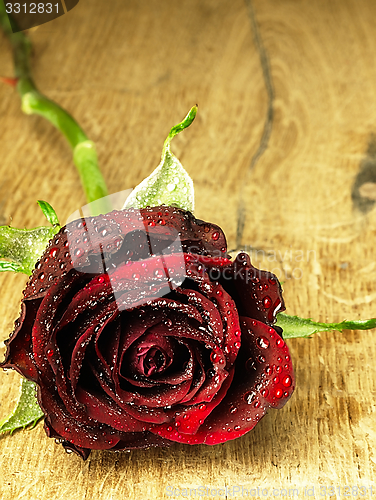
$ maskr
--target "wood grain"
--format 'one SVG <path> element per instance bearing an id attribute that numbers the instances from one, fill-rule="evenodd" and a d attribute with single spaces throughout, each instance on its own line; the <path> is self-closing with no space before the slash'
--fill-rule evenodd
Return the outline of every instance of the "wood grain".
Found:
<path id="1" fill-rule="evenodd" d="M 325 321 L 375 317 L 375 280 L 376 210 L 369 200 L 366 211 L 351 193 L 359 171 L 376 172 L 374 149 L 376 129 L 376 33 L 374 26 L 376 3 L 370 0 L 255 0 L 251 3 L 238 0 L 143 0 L 83 0 L 69 13 L 32 31 L 34 78 L 42 91 L 72 112 L 97 146 L 100 162 L 111 193 L 134 186 L 158 164 L 162 143 L 171 125 L 179 121 L 194 103 L 200 104 L 196 123 L 174 140 L 173 150 L 196 182 L 196 216 L 220 224 L 227 234 L 230 248 L 235 249 L 240 198 L 247 214 L 240 245 L 252 253 L 253 263 L 276 272 L 283 281 L 288 312 Z M 376 363 L 375 332 L 323 333 L 310 340 L 298 339 L 289 341 L 297 378 L 297 391 L 283 410 L 270 412 L 249 435 L 216 447 L 175 445 L 171 450 L 157 449 L 127 453 L 93 452 L 87 462 L 66 453 L 45 435 L 41 423 L 35 429 L 0 438 L 0 499 L 115 499 L 166 498 L 166 487 L 195 488 L 203 485 L 213 489 L 242 485 L 246 488 L 284 489 L 299 488 L 299 497 L 304 497 L 304 487 L 317 487 L 374 485 L 376 469 Z M 23 116 L 16 93 L 6 85 L 0 87 L 0 223 L 31 227 L 44 223 L 35 200 L 46 199 L 54 206 L 62 222 L 85 202 L 68 146 L 56 131 L 40 118 Z M 25 277 L 1 274 L 0 339 L 6 339 L 17 316 Z M 14 372 L 0 373 L 0 413 L 5 416 L 16 398 L 18 378 Z M 0 35 L 0 75 L 12 75 L 11 53 L 5 39 Z M 249 168 L 262 139 L 269 108 L 273 110 L 265 150 Z M 365 186 L 359 196 L 374 192 Z M 374 182 L 369 174 L 364 183 Z M 266 77 L 273 91 L 268 93 Z"/>

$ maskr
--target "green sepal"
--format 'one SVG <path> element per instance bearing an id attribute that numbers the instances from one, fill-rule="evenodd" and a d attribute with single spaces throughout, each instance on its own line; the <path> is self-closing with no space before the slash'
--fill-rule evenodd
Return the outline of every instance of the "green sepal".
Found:
<path id="1" fill-rule="evenodd" d="M 133 191 L 127 199 L 122 209 L 131 208 L 144 208 L 148 206 L 154 206 L 163 205 L 174 206 L 188 211 L 193 212 L 194 208 L 194 191 L 193 182 L 178 159 L 170 152 L 170 145 L 172 138 L 190 125 L 193 121 L 197 112 L 197 106 L 193 106 L 183 121 L 171 128 L 170 132 L 164 143 L 161 162 L 151 175 L 142 181 Z"/>
<path id="2" fill-rule="evenodd" d="M 0 422 L 0 433 L 10 432 L 12 434 L 15 430 L 23 428 L 23 429 L 30 425 L 32 429 L 43 415 L 43 413 L 38 403 L 36 396 L 36 384 L 22 377 L 20 387 L 20 395 L 17 404 L 11 414 Z"/>
<path id="3" fill-rule="evenodd" d="M 11 260 L 8 264 L 3 261 L 0 267 L 0 271 L 10 271 L 21 272 L 30 275 L 34 268 L 36 263 L 40 258 L 44 252 L 50 240 L 60 230 L 60 226 L 46 227 L 40 227 L 32 229 L 19 229 L 6 226 L 0 226 L 0 257 Z"/>
<path id="4" fill-rule="evenodd" d="M 301 318 L 297 316 L 292 316 L 282 313 L 278 313 L 277 316 L 276 326 L 283 328 L 283 336 L 285 339 L 292 338 L 306 338 L 316 333 L 320 332 L 338 330 L 336 331 L 351 330 L 366 330 L 376 328 L 376 318 L 365 320 L 346 321 L 346 320 L 339 323 L 326 323 L 314 322 L 313 320 Z"/>
<path id="5" fill-rule="evenodd" d="M 53 226 L 57 226 L 59 225 L 59 221 L 56 213 L 52 206 L 47 202 L 42 200 L 38 200 L 38 204 L 49 223 Z"/>

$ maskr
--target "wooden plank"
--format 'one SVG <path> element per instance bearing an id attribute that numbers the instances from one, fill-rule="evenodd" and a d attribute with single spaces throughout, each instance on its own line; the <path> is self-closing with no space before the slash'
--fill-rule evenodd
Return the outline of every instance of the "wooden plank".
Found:
<path id="1" fill-rule="evenodd" d="M 134 186 L 158 164 L 162 143 L 171 125 L 180 120 L 194 103 L 200 104 L 195 124 L 174 140 L 173 150 L 194 179 L 196 190 L 196 216 L 222 225 L 228 237 L 230 248 L 235 248 L 240 197 L 244 203 L 246 218 L 240 245 L 251 251 L 254 263 L 276 272 L 284 283 L 287 311 L 325 321 L 375 316 L 375 276 L 376 210 L 360 194 L 372 192 L 372 172 L 376 171 L 374 150 L 376 86 L 375 29 L 376 3 L 366 0 L 298 1 L 255 0 L 251 4 L 235 0 L 138 1 L 134 0 L 83 0 L 68 14 L 31 32 L 34 49 L 34 77 L 41 90 L 72 112 L 97 145 L 100 161 L 111 192 Z M 297 392 L 283 410 L 270 412 L 251 433 L 235 441 L 214 447 L 177 445 L 170 449 L 154 449 L 125 453 L 93 452 L 87 462 L 66 453 L 45 435 L 41 424 L 34 430 L 0 438 L 0 497 L 16 499 L 74 499 L 166 498 L 166 487 L 189 488 L 204 486 L 214 489 L 242 485 L 246 488 L 288 489 L 297 487 L 302 498 L 306 487 L 331 487 L 373 485 L 376 470 L 375 433 L 376 380 L 374 332 L 322 333 L 312 340 L 289 340 L 297 378 Z M 1 223 L 32 227 L 44 223 L 35 200 L 48 199 L 63 221 L 85 202 L 67 145 L 57 132 L 39 117 L 27 117 L 21 113 L 17 94 L 4 85 L 0 87 Z M 1 275 L 0 338 L 5 340 L 17 315 L 25 277 Z M 16 397 L 17 374 L 0 373 L 0 413 L 4 416 Z M 0 74 L 12 75 L 11 57 L 5 39 L 1 37 Z M 250 170 L 251 162 L 261 142 L 269 105 L 274 109 L 264 150 Z M 360 170 L 369 184 L 352 199 L 351 193 Z M 260 54 L 267 56 L 267 65 L 260 63 Z"/>

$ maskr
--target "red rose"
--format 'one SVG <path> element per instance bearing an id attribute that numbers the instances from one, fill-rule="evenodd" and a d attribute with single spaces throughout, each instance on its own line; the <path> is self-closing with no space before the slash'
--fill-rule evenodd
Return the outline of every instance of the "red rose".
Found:
<path id="1" fill-rule="evenodd" d="M 60 439 L 65 447 L 87 457 L 91 449 L 107 449 L 118 450 L 172 444 L 172 442 L 217 444 L 241 436 L 252 429 L 270 407 L 281 408 L 294 390 L 293 370 L 288 349 L 281 336 L 281 330 L 273 325 L 276 312 L 284 309 L 280 285 L 273 274 L 253 268 L 247 254 L 239 254 L 233 262 L 227 254 L 224 234 L 219 227 L 196 219 L 187 211 L 165 206 L 139 210 L 132 209 L 72 222 L 55 236 L 36 267 L 24 292 L 21 315 L 9 340 L 6 358 L 2 366 L 14 368 L 27 378 L 38 383 L 38 401 L 45 414 L 45 428 L 48 435 Z"/>

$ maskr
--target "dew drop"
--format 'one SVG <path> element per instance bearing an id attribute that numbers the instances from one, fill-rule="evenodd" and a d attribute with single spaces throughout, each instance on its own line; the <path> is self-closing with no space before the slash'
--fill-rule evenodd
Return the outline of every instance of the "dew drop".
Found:
<path id="1" fill-rule="evenodd" d="M 270 343 L 268 339 L 264 337 L 260 336 L 261 337 L 258 337 L 256 341 L 257 345 L 261 348 L 266 349 L 269 347 Z"/>
<path id="2" fill-rule="evenodd" d="M 219 239 L 220 235 L 220 233 L 216 231 L 214 233 L 213 231 L 212 238 L 215 242 L 216 241 Z"/>
<path id="3" fill-rule="evenodd" d="M 269 365 L 264 369 L 266 370 L 264 370 L 267 375 L 271 375 L 273 371 L 273 368 Z"/>
<path id="4" fill-rule="evenodd" d="M 80 248 L 78 248 L 74 251 L 74 255 L 77 257 L 79 257 L 83 255 L 84 254 L 84 250 Z"/>
<path id="5" fill-rule="evenodd" d="M 233 407 L 231 408 L 230 409 L 230 413 L 233 414 L 237 413 L 238 410 L 237 407 Z"/>
<path id="6" fill-rule="evenodd" d="M 265 357 L 264 357 L 260 355 L 260 356 L 257 357 L 257 361 L 260 363 L 264 363 L 266 361 Z"/>
<path id="7" fill-rule="evenodd" d="M 271 304 L 272 306 L 272 302 L 270 298 L 271 297 L 266 296 L 263 300 L 263 304 L 265 308 L 270 308 Z"/>
<path id="8" fill-rule="evenodd" d="M 264 388 L 266 389 L 264 389 L 261 391 L 261 395 L 264 397 L 267 397 L 269 393 L 268 389 Z"/>
<path id="9" fill-rule="evenodd" d="M 255 397 L 255 393 L 252 391 L 250 391 L 245 394 L 243 398 L 248 404 L 250 404 L 254 401 Z"/>
<path id="10" fill-rule="evenodd" d="M 213 352 L 212 352 L 210 356 L 211 361 L 214 363 L 218 360 L 218 356 L 219 357 L 217 353 Z"/>
<path id="11" fill-rule="evenodd" d="M 246 361 L 245 366 L 247 371 L 252 373 L 253 371 L 257 369 L 254 360 L 251 358 L 250 358 Z"/>
<path id="12" fill-rule="evenodd" d="M 280 348 L 284 346 L 285 344 L 286 343 L 282 340 L 284 339 L 278 338 L 276 342 L 277 347 L 281 347 Z"/>
<path id="13" fill-rule="evenodd" d="M 290 376 L 287 376 L 282 379 L 282 384 L 286 387 L 290 387 L 292 383 L 292 380 Z"/>
<path id="14" fill-rule="evenodd" d="M 50 249 L 49 254 L 52 258 L 54 258 L 58 255 L 59 251 L 59 248 L 55 247 L 54 247 Z"/>
<path id="15" fill-rule="evenodd" d="M 283 390 L 279 388 L 277 390 L 276 388 L 275 395 L 279 400 L 283 395 Z"/>

